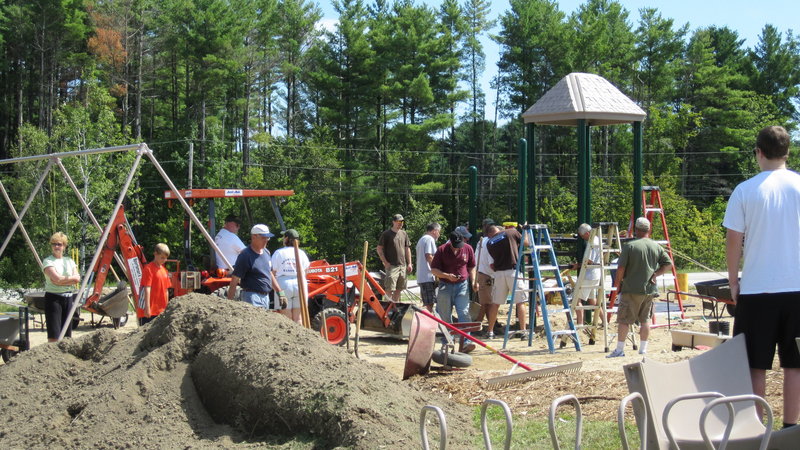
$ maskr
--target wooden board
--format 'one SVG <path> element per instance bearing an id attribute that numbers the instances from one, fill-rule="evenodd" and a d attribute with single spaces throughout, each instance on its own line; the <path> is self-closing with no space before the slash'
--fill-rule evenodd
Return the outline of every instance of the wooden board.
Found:
<path id="1" fill-rule="evenodd" d="M 688 347 L 693 348 L 699 345 L 713 348 L 730 339 L 730 336 L 721 336 L 716 334 L 683 330 L 670 330 L 672 336 L 673 348 L 682 347 Z"/>

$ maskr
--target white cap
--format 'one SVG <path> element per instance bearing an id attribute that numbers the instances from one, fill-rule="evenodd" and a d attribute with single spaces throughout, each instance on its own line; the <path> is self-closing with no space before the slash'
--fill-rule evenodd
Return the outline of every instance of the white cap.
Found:
<path id="1" fill-rule="evenodd" d="M 262 224 L 258 224 L 254 226 L 253 226 L 251 230 L 251 235 L 260 235 L 268 237 L 272 237 L 275 235 L 271 233 L 267 225 Z"/>
<path id="2" fill-rule="evenodd" d="M 649 220 L 644 217 L 640 217 L 636 219 L 635 225 L 635 229 L 643 231 L 649 231 L 650 229 L 651 224 Z"/>

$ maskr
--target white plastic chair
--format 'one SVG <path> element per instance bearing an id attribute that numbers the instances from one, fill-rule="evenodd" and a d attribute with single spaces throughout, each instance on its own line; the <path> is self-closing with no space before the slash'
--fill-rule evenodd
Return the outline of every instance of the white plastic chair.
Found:
<path id="1" fill-rule="evenodd" d="M 647 407 L 647 448 L 652 449 L 704 449 L 723 444 L 729 449 L 754 449 L 768 442 L 768 449 L 797 449 L 800 442 L 800 426 L 772 432 L 759 420 L 754 402 L 766 405 L 765 401 L 747 397 L 750 401 L 744 402 L 741 396 L 753 394 L 743 335 L 738 335 L 725 343 L 694 358 L 670 364 L 661 363 L 649 359 L 639 363 L 626 365 L 624 369 L 629 391 L 641 393 Z"/>

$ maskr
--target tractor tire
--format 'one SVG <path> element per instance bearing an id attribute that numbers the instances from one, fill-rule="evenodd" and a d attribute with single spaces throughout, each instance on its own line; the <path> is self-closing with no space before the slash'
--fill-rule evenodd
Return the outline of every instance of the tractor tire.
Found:
<path id="1" fill-rule="evenodd" d="M 227 299 L 227 295 L 229 288 L 229 286 L 224 286 L 214 291 L 212 295 L 220 297 L 224 299 Z M 233 300 L 236 301 L 240 301 L 241 299 L 241 290 L 237 285 L 237 290 Z"/>
<path id="2" fill-rule="evenodd" d="M 121 327 L 125 326 L 128 320 L 128 314 L 126 314 L 118 318 L 112 318 L 112 323 L 113 327 L 115 330 Z"/>
<path id="3" fill-rule="evenodd" d="M 344 312 L 336 308 L 327 308 L 315 315 L 312 321 L 312 329 L 317 330 L 324 339 L 325 334 L 322 329 L 322 321 L 323 311 L 325 314 L 325 325 L 327 329 L 328 338 L 328 342 L 333 345 L 343 346 L 349 338 L 348 333 L 348 327 L 347 318 Z"/>
<path id="4" fill-rule="evenodd" d="M 18 352 L 20 351 L 14 351 L 6 349 L 0 349 L 0 359 L 1 357 L 4 363 L 8 363 L 10 359 L 20 353 Z M 17 340 L 12 344 L 18 347 L 20 347 L 23 345 L 23 341 Z"/>
<path id="5" fill-rule="evenodd" d="M 455 352 L 445 354 L 442 350 L 434 350 L 432 353 L 432 360 L 437 363 L 442 365 L 459 368 L 464 368 L 472 366 L 473 361 L 471 356 L 465 353 Z M 444 360 L 446 355 L 446 361 Z"/>

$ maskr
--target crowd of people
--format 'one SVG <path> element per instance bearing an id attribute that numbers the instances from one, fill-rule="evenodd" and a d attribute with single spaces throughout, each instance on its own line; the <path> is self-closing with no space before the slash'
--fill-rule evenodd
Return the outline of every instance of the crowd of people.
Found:
<path id="1" fill-rule="evenodd" d="M 795 238 L 800 232 L 800 175 L 786 168 L 791 137 L 782 126 L 765 127 L 757 137 L 754 155 L 762 172 L 736 187 L 728 204 L 723 225 L 727 230 L 726 253 L 732 299 L 737 304 L 733 334 L 745 334 L 754 393 L 765 396 L 766 371 L 771 369 L 776 347 L 784 375 L 784 427 L 795 426 L 800 415 L 800 353 L 794 340 L 800 335 L 800 279 L 795 272 L 800 264 L 800 242 Z M 437 223 L 430 223 L 416 245 L 417 280 L 423 304 L 430 311 L 436 310 L 443 320 L 451 322 L 454 308 L 458 322 L 470 322 L 470 289 L 475 292 L 480 306 L 478 321 L 488 320 L 488 328 L 482 337 L 493 340 L 498 311 L 513 289 L 518 326 L 524 340 L 527 336 L 527 292 L 516 271 L 520 241 L 524 239 L 514 223 L 502 227 L 485 218 L 475 251 L 467 241 L 473 236 L 465 226 L 455 227 L 443 244 L 436 246 L 443 228 Z M 278 311 L 300 324 L 301 287 L 297 281 L 297 268 L 309 267 L 308 255 L 296 247 L 301 235 L 291 228 L 281 233 L 284 246 L 271 255 L 266 246 L 274 235 L 264 223 L 251 227 L 249 246 L 237 236 L 242 220 L 230 214 L 214 240 L 221 251 L 216 258 L 217 267 L 230 269 L 229 299 L 233 299 L 240 287 L 242 300 L 257 307 Z M 625 244 L 620 255 L 615 281 L 621 297 L 618 312 L 618 345 L 607 357 L 624 357 L 625 339 L 631 324 L 640 323 L 640 353 L 646 352 L 657 277 L 671 268 L 671 261 L 662 246 L 648 238 L 651 223 L 643 216 L 635 221 L 635 240 Z M 80 280 L 76 263 L 66 254 L 67 236 L 58 231 L 50 237 L 51 254 L 42 261 L 45 280 L 45 312 L 48 340 L 56 341 L 66 326 L 65 336 L 71 336 L 70 312 L 75 298 L 74 287 Z M 385 269 L 384 288 L 389 299 L 399 301 L 413 268 L 410 241 L 402 214 L 394 214 L 391 227 L 380 235 L 376 251 Z M 142 326 L 166 310 L 170 282 L 164 264 L 170 252 L 165 243 L 155 245 L 153 261 L 142 269 L 142 291 L 135 311 Z M 576 293 L 582 303 L 595 305 L 597 287 L 590 285 Z M 577 229 L 579 237 L 588 241 L 592 227 L 584 223 Z M 599 283 L 601 274 L 594 268 L 585 278 Z M 461 351 L 470 353 L 476 345 L 465 339 Z M 601 256 L 592 250 L 588 253 L 589 265 Z M 741 260 L 745 259 L 740 281 L 739 270 Z M 592 249 L 598 244 L 587 242 Z"/>
<path id="2" fill-rule="evenodd" d="M 506 303 L 508 295 L 515 289 L 515 300 L 519 332 L 523 339 L 527 338 L 527 295 L 524 284 L 514 278 L 519 246 L 522 236 L 514 223 L 502 228 L 490 219 L 485 219 L 482 224 L 482 235 L 478 240 L 477 251 L 467 242 L 473 236 L 466 226 L 456 226 L 442 245 L 436 245 L 443 229 L 439 223 L 429 223 L 424 234 L 416 243 L 416 277 L 423 306 L 430 311 L 436 311 L 443 320 L 451 324 L 454 311 L 459 322 L 471 322 L 470 301 L 470 289 L 476 293 L 480 306 L 478 321 L 488 318 L 488 331 L 479 333 L 486 339 L 493 339 L 499 306 Z M 411 242 L 403 227 L 405 222 L 402 214 L 395 214 L 392 218 L 392 226 L 380 235 L 377 251 L 385 270 L 384 287 L 388 297 L 398 302 L 401 292 L 407 288 L 407 280 L 412 271 Z M 474 350 L 475 344 L 466 339 L 459 350 L 466 353 Z"/>

